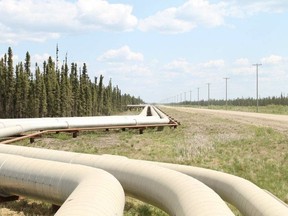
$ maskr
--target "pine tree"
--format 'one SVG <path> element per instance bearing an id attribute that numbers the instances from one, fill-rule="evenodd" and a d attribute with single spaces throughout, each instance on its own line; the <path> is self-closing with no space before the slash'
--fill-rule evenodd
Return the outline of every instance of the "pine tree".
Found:
<path id="1" fill-rule="evenodd" d="M 44 64 L 46 67 L 45 72 L 45 82 L 47 98 L 47 115 L 51 117 L 54 117 L 59 115 L 60 113 L 60 92 L 58 80 L 55 69 L 55 64 L 53 61 L 51 55 L 48 59 L 47 65 L 45 62 Z"/>
<path id="2" fill-rule="evenodd" d="M 35 69 L 36 67 L 35 74 L 35 82 L 34 86 L 35 96 L 34 101 L 35 99 L 35 116 L 33 117 L 40 117 L 40 106 L 41 102 L 40 101 L 42 100 L 41 95 L 41 74 L 40 69 L 37 64 L 36 62 Z"/>
<path id="3" fill-rule="evenodd" d="M 78 113 L 79 95 L 79 85 L 78 76 L 77 65 L 76 63 L 72 63 L 71 66 L 70 81 L 72 92 L 72 102 L 71 100 L 72 106 L 72 111 L 71 116 L 78 116 L 79 112 Z"/>
<path id="4" fill-rule="evenodd" d="M 97 77 L 94 77 L 94 83 L 91 83 L 92 97 L 92 114 L 93 116 L 97 115 Z"/>
<path id="5" fill-rule="evenodd" d="M 20 64 L 18 64 L 17 66 L 16 64 L 15 77 L 15 92 L 14 101 L 15 117 L 17 118 L 21 118 L 23 115 L 23 100 L 21 100 L 22 92 L 22 84 L 20 74 Z M 23 68 L 22 69 L 23 71 Z"/>
<path id="6" fill-rule="evenodd" d="M 47 111 L 47 95 L 45 83 L 44 74 L 41 74 L 40 71 L 39 66 L 35 74 L 38 74 L 39 72 L 39 89 L 40 87 L 39 96 L 40 99 L 39 104 L 39 117 L 43 117 L 48 116 Z"/>
<path id="7" fill-rule="evenodd" d="M 90 116 L 92 112 L 92 101 L 90 85 L 90 81 L 87 72 L 87 68 L 85 62 L 83 65 L 82 72 L 80 78 L 80 115 L 83 116 Z"/>
<path id="8" fill-rule="evenodd" d="M 98 89 L 97 94 L 98 92 L 97 99 L 97 114 L 100 115 L 101 115 L 101 114 L 103 110 L 103 90 L 104 92 L 103 87 L 103 78 L 105 78 L 101 75 L 100 75 L 98 87 Z"/>
<path id="9" fill-rule="evenodd" d="M 13 100 L 14 90 L 14 76 L 13 59 L 13 55 L 11 47 L 9 47 L 8 50 L 7 71 L 6 84 L 6 93 L 7 100 L 6 109 L 7 115 L 13 117 L 14 115 L 13 108 L 14 98 Z"/>
<path id="10" fill-rule="evenodd" d="M 17 64 L 14 72 L 12 49 L 9 46 L 8 51 L 0 60 L 0 118 L 11 118 L 15 117 L 20 118 L 27 117 L 80 116 L 99 115 L 104 114 L 108 115 L 122 108 L 122 104 L 132 103 L 136 103 L 141 99 L 121 94 L 120 88 L 112 86 L 111 79 L 107 87 L 104 86 L 103 81 L 104 77 L 100 74 L 99 83 L 96 76 L 93 83 L 89 78 L 86 64 L 84 63 L 78 76 L 77 66 L 76 62 L 71 64 L 71 71 L 70 75 L 66 57 L 65 63 L 59 71 L 58 66 L 58 52 L 57 55 L 57 66 L 50 56 L 47 61 L 43 61 L 43 73 L 36 62 L 34 74 L 31 71 L 31 58 L 29 52 L 26 52 L 25 61 Z M 282 98 L 276 102 L 286 101 Z"/>
<path id="11" fill-rule="evenodd" d="M 3 109 L 4 93 L 5 88 L 4 85 L 4 60 L 2 57 L 0 60 L 0 118 L 3 118 L 4 117 L 3 113 L 4 115 Z"/>
<path id="12" fill-rule="evenodd" d="M 34 95 L 35 93 L 33 87 L 34 87 L 33 78 L 31 71 L 31 65 L 30 56 L 29 52 L 26 52 L 25 60 L 24 64 L 23 85 L 26 85 L 22 87 L 25 89 L 24 102 L 24 107 L 25 117 L 33 117 L 34 115 L 35 110 L 33 109 L 35 108 L 34 101 Z"/>
<path id="13" fill-rule="evenodd" d="M 60 90 L 61 104 L 61 116 L 71 116 L 72 110 L 72 95 L 71 84 L 68 75 L 68 66 L 66 62 L 64 66 L 62 66 L 61 73 L 61 86 Z"/>

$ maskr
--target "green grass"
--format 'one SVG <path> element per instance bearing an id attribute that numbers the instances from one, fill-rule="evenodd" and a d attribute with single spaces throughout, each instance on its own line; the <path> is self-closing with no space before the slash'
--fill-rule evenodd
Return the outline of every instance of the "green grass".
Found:
<path id="1" fill-rule="evenodd" d="M 109 154 L 126 156 L 130 158 L 145 160 L 150 160 L 184 164 L 208 168 L 222 171 L 248 179 L 260 187 L 271 192 L 282 200 L 288 203 L 288 136 L 287 132 L 268 127 L 255 126 L 247 123 L 239 122 L 233 119 L 219 116 L 200 113 L 194 111 L 188 112 L 180 112 L 166 108 L 167 112 L 181 122 L 181 126 L 176 129 L 166 127 L 163 131 L 158 131 L 157 128 L 144 130 L 144 134 L 139 134 L 139 130 L 127 130 L 125 131 L 117 130 L 106 132 L 102 131 L 94 132 L 81 132 L 77 138 L 72 138 L 72 134 L 47 134 L 40 139 L 36 139 L 35 143 L 29 145 L 29 139 L 15 143 L 17 145 L 25 145 L 44 148 L 80 152 L 91 154 Z M 161 216 L 166 214 L 160 210 L 150 205 L 128 198 L 125 207 L 125 216 L 135 215 L 148 216 L 153 215 Z M 237 216 L 241 213 L 231 207 Z"/>

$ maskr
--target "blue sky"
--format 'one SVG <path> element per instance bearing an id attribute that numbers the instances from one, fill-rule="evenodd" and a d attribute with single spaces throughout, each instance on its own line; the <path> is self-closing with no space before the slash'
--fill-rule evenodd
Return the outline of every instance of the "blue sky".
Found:
<path id="1" fill-rule="evenodd" d="M 10 45 L 13 50 L 15 63 L 24 60 L 25 52 L 29 51 L 33 62 L 42 63 L 50 55 L 55 59 L 56 43 L 59 47 L 59 57 L 63 61 L 67 52 L 69 62 L 86 63 L 91 78 L 103 74 L 106 82 L 111 78 L 114 85 L 118 85 L 123 92 L 139 96 L 147 102 L 174 101 L 186 92 L 186 99 L 190 101 L 190 90 L 192 100 L 197 100 L 197 91 L 199 87 L 200 99 L 206 100 L 208 93 L 208 83 L 210 83 L 210 98 L 217 99 L 225 99 L 225 82 L 224 77 L 229 77 L 228 84 L 228 98 L 247 97 L 256 97 L 256 68 L 251 64 L 258 63 L 263 64 L 259 69 L 259 97 L 288 95 L 288 23 L 288 0 L 282 0 L 172 0 L 147 0 L 143 1 L 129 0 L 42 0 L 0 0 L 0 55 L 6 52 Z"/>

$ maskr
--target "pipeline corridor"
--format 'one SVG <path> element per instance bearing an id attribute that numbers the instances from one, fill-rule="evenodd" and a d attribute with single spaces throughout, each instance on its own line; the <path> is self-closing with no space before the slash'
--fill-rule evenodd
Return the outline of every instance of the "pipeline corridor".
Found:
<path id="1" fill-rule="evenodd" d="M 221 172 L 207 169 L 189 166 L 131 159 L 122 156 L 104 155 L 94 155 L 37 148 L 0 144 L 0 197 L 7 197 L 15 195 L 29 197 L 52 203 L 61 206 L 55 215 L 123 215 L 125 200 L 125 194 L 158 207 L 171 215 L 187 216 L 192 215 L 202 216 L 206 215 L 217 216 L 234 215 L 226 203 L 227 202 L 233 205 L 244 215 L 264 215 L 268 216 L 272 215 L 281 216 L 288 215 L 288 208 L 286 204 L 280 201 L 254 184 L 242 178 Z M 88 117 L 65 118 L 21 119 L 0 120 L 0 138 L 30 131 L 50 129 L 81 127 L 109 126 L 113 125 L 124 126 L 153 124 L 158 125 L 168 124 L 171 120 L 168 116 L 154 106 L 145 106 L 140 115 L 130 116 Z"/>

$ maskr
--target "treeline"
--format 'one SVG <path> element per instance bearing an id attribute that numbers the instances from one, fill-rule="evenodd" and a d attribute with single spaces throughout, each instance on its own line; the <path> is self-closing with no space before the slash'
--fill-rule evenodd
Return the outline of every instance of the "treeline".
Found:
<path id="1" fill-rule="evenodd" d="M 282 93 L 279 97 L 274 96 L 272 97 L 259 98 L 258 101 L 259 106 L 275 105 L 279 105 L 288 106 L 288 96 L 284 96 Z M 199 101 L 191 101 L 193 102 L 188 101 L 184 101 L 177 104 L 186 105 L 195 105 L 206 106 L 211 105 L 222 106 L 226 105 L 226 100 L 220 99 L 222 100 L 210 99 L 208 103 L 207 99 L 206 101 L 202 100 L 198 102 Z M 256 99 L 250 97 L 248 98 L 243 98 L 231 99 L 227 100 L 227 104 L 231 106 L 256 106 Z"/>
<path id="2" fill-rule="evenodd" d="M 36 63 L 34 71 L 31 68 L 31 58 L 29 52 L 26 53 L 25 61 L 14 65 L 13 60 L 13 54 L 10 46 L 8 50 L 0 60 L 0 118 L 49 117 L 74 116 L 109 115 L 114 112 L 120 111 L 128 104 L 138 104 L 143 102 L 140 98 L 136 98 L 128 94 L 122 94 L 118 86 L 112 86 L 112 81 L 110 80 L 108 85 L 104 86 L 103 81 L 104 77 L 101 75 L 91 80 L 88 75 L 88 70 L 85 63 L 80 67 L 75 63 L 71 63 L 69 68 L 66 59 L 61 68 L 58 68 L 58 61 L 54 62 L 51 56 L 45 61 L 41 67 Z"/>

